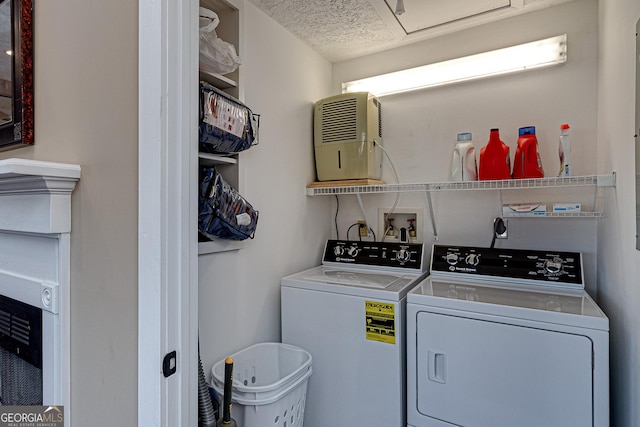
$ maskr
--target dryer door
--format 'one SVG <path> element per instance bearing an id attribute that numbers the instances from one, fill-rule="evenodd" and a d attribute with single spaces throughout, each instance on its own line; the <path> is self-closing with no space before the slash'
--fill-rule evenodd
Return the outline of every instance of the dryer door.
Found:
<path id="1" fill-rule="evenodd" d="M 592 426 L 592 383 L 592 343 L 588 337 L 579 335 L 421 311 L 417 316 L 417 407 L 422 415 L 459 426 L 490 427 L 502 426 L 535 427 Z"/>

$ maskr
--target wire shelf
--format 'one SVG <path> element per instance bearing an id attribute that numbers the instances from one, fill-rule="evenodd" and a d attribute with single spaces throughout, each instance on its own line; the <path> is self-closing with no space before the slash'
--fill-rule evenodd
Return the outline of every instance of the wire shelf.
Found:
<path id="1" fill-rule="evenodd" d="M 398 192 L 411 192 L 426 191 L 431 192 L 442 191 L 471 190 L 509 190 L 584 186 L 613 187 L 616 182 L 615 172 L 608 175 L 597 175 L 522 179 L 487 181 L 449 182 L 429 183 L 389 184 L 328 186 L 324 187 L 307 187 L 307 195 L 311 196 L 322 195 L 363 194 Z"/>
<path id="2" fill-rule="evenodd" d="M 508 214 L 502 213 L 500 216 L 504 218 L 537 219 L 542 218 L 603 218 L 605 215 L 601 212 L 548 212 L 542 215 L 532 215 L 512 214 Z"/>

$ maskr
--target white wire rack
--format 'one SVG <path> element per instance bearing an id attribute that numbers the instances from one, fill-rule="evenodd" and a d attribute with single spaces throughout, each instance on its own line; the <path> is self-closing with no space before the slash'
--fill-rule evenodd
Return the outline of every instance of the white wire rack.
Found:
<path id="1" fill-rule="evenodd" d="M 607 175 L 597 175 L 562 177 L 484 181 L 448 182 L 422 183 L 396 184 L 355 185 L 323 186 L 307 186 L 307 196 L 354 194 L 364 194 L 398 192 L 426 192 L 468 190 L 508 190 L 542 188 L 585 186 L 614 187 L 616 183 L 616 176 L 615 172 Z"/>
<path id="2" fill-rule="evenodd" d="M 541 215 L 533 215 L 533 216 L 517 214 L 500 214 L 504 218 L 520 218 L 525 219 L 548 218 L 552 217 L 555 218 L 601 218 L 604 216 L 602 212 L 547 212 Z"/>
<path id="3" fill-rule="evenodd" d="M 397 184 L 345 185 L 333 185 L 329 182 L 312 184 L 307 187 L 307 196 L 336 195 L 356 195 L 366 222 L 368 223 L 361 195 L 366 194 L 412 192 L 424 192 L 426 195 L 433 232 L 434 240 L 438 241 L 438 235 L 431 196 L 432 192 L 451 191 L 501 190 L 537 189 L 568 187 L 616 187 L 616 174 L 613 172 L 607 175 L 596 175 L 505 180 L 487 181 L 445 182 Z M 500 215 L 512 218 L 532 219 L 541 218 L 601 218 L 605 215 L 600 211 L 591 212 L 548 212 L 543 215 L 525 216 L 515 214 L 511 215 Z"/>

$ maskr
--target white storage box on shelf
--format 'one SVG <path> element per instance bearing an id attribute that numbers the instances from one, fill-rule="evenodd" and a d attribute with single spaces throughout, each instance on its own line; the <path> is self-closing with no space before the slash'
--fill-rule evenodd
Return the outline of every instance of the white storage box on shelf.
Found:
<path id="1" fill-rule="evenodd" d="M 312 372 L 312 357 L 310 353 L 296 346 L 278 343 L 259 343 L 231 355 L 234 361 L 232 391 L 232 400 L 235 406 L 232 416 L 237 422 L 239 426 L 250 427 L 282 426 L 299 427 L 303 424 L 305 402 L 308 379 Z M 212 366 L 212 386 L 222 398 L 224 382 L 224 359 Z"/>

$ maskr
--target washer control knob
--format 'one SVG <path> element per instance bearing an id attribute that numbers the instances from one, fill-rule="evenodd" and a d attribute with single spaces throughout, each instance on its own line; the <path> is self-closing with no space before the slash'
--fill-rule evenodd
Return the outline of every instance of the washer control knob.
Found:
<path id="1" fill-rule="evenodd" d="M 476 266 L 479 264 L 480 258 L 478 254 L 470 253 L 472 254 L 467 255 L 467 257 L 465 259 L 466 264 L 472 266 Z"/>
<path id="2" fill-rule="evenodd" d="M 552 274 L 558 273 L 561 271 L 562 267 L 562 262 L 559 260 L 556 259 L 552 260 L 546 260 L 544 264 L 545 271 Z"/>
<path id="3" fill-rule="evenodd" d="M 400 249 L 396 254 L 396 260 L 402 262 L 406 262 L 410 260 L 411 258 L 411 252 L 405 249 Z"/>
<path id="4" fill-rule="evenodd" d="M 358 254 L 359 253 L 359 249 L 357 247 L 353 246 L 351 246 L 347 251 L 348 255 L 355 258 Z"/>
<path id="5" fill-rule="evenodd" d="M 453 265 L 457 264 L 459 260 L 459 258 L 458 254 L 454 253 L 448 253 L 446 256 L 446 260 L 448 264 Z"/>
<path id="6" fill-rule="evenodd" d="M 344 254 L 344 247 L 342 246 L 335 246 L 333 250 L 335 256 L 340 256 Z"/>

